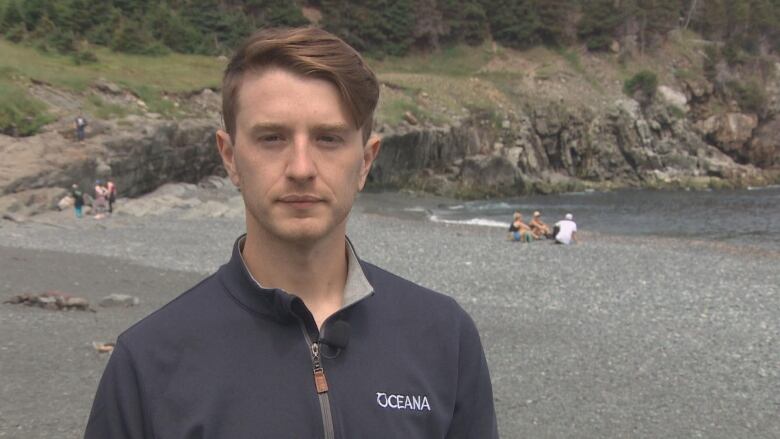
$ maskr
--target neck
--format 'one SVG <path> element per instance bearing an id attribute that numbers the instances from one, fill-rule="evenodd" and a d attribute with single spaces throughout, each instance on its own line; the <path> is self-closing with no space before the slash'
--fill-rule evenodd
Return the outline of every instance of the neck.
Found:
<path id="1" fill-rule="evenodd" d="M 343 303 L 344 288 L 346 283 L 348 266 L 347 259 L 345 230 L 340 230 L 316 242 L 299 243 L 281 240 L 253 227 L 248 227 L 242 254 L 248 269 L 254 278 L 265 288 L 278 288 L 301 298 L 313 315 L 318 326 L 330 315 L 340 309 Z"/>

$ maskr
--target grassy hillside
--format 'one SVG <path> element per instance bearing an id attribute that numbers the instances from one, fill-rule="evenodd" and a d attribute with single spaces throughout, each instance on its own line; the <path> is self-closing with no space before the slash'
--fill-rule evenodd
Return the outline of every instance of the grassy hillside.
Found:
<path id="1" fill-rule="evenodd" d="M 595 108 L 609 104 L 621 95 L 624 81 L 640 70 L 649 69 L 657 74 L 661 84 L 673 84 L 677 78 L 702 75 L 703 52 L 693 34 L 673 36 L 656 54 L 626 60 L 612 54 L 592 54 L 583 48 L 551 49 L 540 47 L 518 52 L 489 42 L 477 47 L 457 46 L 436 53 L 369 59 L 383 84 L 382 95 L 377 117 L 379 123 L 396 125 L 408 111 L 422 122 L 437 124 L 449 123 L 468 112 L 494 113 L 496 121 L 530 103 L 545 101 Z M 83 110 L 94 117 L 112 117 L 125 115 L 130 110 L 103 102 L 86 92 L 99 77 L 118 84 L 143 100 L 150 111 L 173 117 L 181 114 L 165 94 L 190 92 L 219 86 L 224 60 L 209 56 L 173 54 L 153 57 L 121 54 L 99 47 L 90 48 L 98 57 L 97 63 L 76 65 L 70 57 L 42 52 L 31 47 L 13 44 L 0 39 L 0 92 L 5 98 L 0 100 L 0 130 L 15 124 L 19 135 L 29 134 L 54 117 L 27 91 L 34 82 L 47 84 L 83 97 Z"/>
<path id="2" fill-rule="evenodd" d="M 223 63 L 214 57 L 175 54 L 159 57 L 149 57 L 119 54 L 104 48 L 94 48 L 99 62 L 77 66 L 70 57 L 44 52 L 0 39 L 0 94 L 3 98 L 0 102 L 0 130 L 14 125 L 19 135 L 29 134 L 37 130 L 41 124 L 51 120 L 53 116 L 46 114 L 45 106 L 28 93 L 28 88 L 34 81 L 50 85 L 58 89 L 81 94 L 101 77 L 129 89 L 147 104 L 150 110 L 168 115 L 174 115 L 175 111 L 171 103 L 163 99 L 164 92 L 172 93 L 192 91 L 219 85 Z M 103 104 L 93 102 L 91 108 L 85 109 L 97 112 L 108 110 Z"/>

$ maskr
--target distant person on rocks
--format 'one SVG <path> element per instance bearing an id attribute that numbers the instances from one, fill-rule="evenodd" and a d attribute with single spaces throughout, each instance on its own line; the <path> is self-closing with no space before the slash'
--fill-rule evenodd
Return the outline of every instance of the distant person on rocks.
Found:
<path id="1" fill-rule="evenodd" d="M 99 385 L 85 432 L 85 439 L 174 438 L 431 438 L 498 439 L 491 381 L 479 334 L 473 320 L 453 298 L 417 285 L 360 259 L 346 234 L 348 216 L 380 149 L 380 138 L 371 130 L 381 85 L 360 54 L 337 37 L 319 28 L 293 29 L 264 29 L 248 37 L 227 63 L 221 89 L 224 128 L 216 133 L 217 148 L 230 179 L 241 191 L 245 207 L 246 232 L 234 241 L 231 259 L 214 274 L 119 335 Z"/>
<path id="2" fill-rule="evenodd" d="M 110 214 L 113 213 L 113 205 L 116 200 L 117 189 L 113 179 L 109 178 L 106 187 L 107 193 L 108 211 Z"/>
<path id="3" fill-rule="evenodd" d="M 533 217 L 529 225 L 529 226 L 534 235 L 535 239 L 549 238 L 553 237 L 552 231 L 548 225 L 541 220 L 541 214 L 538 210 L 533 213 Z"/>
<path id="4" fill-rule="evenodd" d="M 107 200 L 108 192 L 107 188 L 103 185 L 101 180 L 96 180 L 94 191 L 95 194 L 93 203 L 94 213 L 94 217 L 97 219 L 104 218 L 107 206 Z"/>
<path id="5" fill-rule="evenodd" d="M 74 200 L 74 209 L 76 218 L 82 218 L 83 214 L 82 212 L 84 203 L 84 193 L 77 184 L 73 184 L 71 191 L 71 196 Z"/>
<path id="6" fill-rule="evenodd" d="M 528 243 L 533 240 L 533 234 L 529 226 L 523 222 L 522 214 L 517 210 L 513 215 L 513 220 L 509 228 L 509 239 L 513 241 L 527 242 Z"/>
<path id="7" fill-rule="evenodd" d="M 577 243 L 576 235 L 577 229 L 577 225 L 573 220 L 573 216 L 571 213 L 567 213 L 564 220 L 557 222 L 554 227 L 555 241 L 558 244 L 563 244 L 568 245 Z"/>
<path id="8" fill-rule="evenodd" d="M 85 130 L 87 125 L 87 121 L 81 114 L 75 119 L 74 124 L 76 132 L 76 136 L 78 141 L 83 141 L 85 138 Z"/>

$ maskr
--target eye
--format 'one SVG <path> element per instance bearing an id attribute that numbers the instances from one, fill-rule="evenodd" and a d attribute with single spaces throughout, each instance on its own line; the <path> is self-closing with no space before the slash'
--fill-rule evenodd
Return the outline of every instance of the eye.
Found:
<path id="1" fill-rule="evenodd" d="M 257 142 L 261 144 L 268 145 L 277 145 L 283 143 L 285 140 L 284 136 L 274 133 L 269 134 L 264 134 L 257 137 Z"/>
<path id="2" fill-rule="evenodd" d="M 330 134 L 322 134 L 317 137 L 317 142 L 322 145 L 332 147 L 340 145 L 343 143 L 343 139 L 339 136 Z"/>

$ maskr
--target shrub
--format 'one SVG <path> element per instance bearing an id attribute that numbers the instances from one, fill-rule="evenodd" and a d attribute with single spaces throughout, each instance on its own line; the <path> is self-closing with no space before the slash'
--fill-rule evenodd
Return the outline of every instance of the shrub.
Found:
<path id="1" fill-rule="evenodd" d="M 72 61 L 77 65 L 97 63 L 98 59 L 94 52 L 87 50 L 81 50 L 74 52 L 71 56 Z"/>
<path id="2" fill-rule="evenodd" d="M 4 98 L 0 103 L 0 132 L 13 136 L 29 136 L 35 134 L 44 125 L 54 120 L 47 112 L 44 104 L 36 100 L 32 99 L 22 90 L 10 84 L 0 82 L 0 93 Z"/>
<path id="3" fill-rule="evenodd" d="M 739 106 L 743 111 L 763 116 L 767 106 L 767 98 L 766 93 L 762 87 L 755 81 L 750 81 L 746 83 L 742 83 L 735 81 L 731 81 L 727 83 L 727 87 L 733 94 Z"/>
<path id="4" fill-rule="evenodd" d="M 658 81 L 656 74 L 650 71 L 645 70 L 638 72 L 638 73 L 624 82 L 623 90 L 625 94 L 634 98 L 642 104 L 647 104 L 652 101 L 657 89 Z"/>

